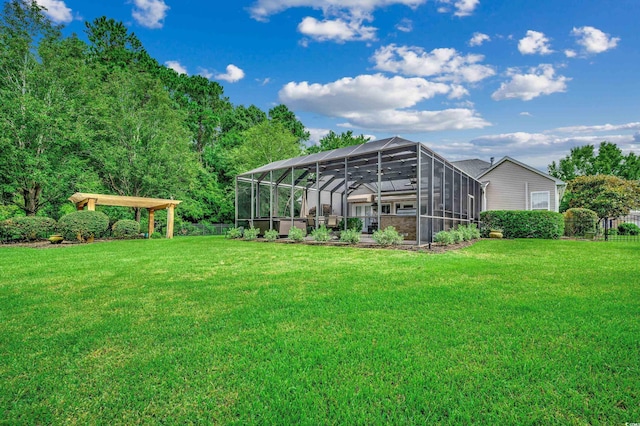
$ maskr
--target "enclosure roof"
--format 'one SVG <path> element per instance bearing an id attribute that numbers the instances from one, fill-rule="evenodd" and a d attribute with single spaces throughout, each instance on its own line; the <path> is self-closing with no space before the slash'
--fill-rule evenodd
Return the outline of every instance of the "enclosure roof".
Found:
<path id="1" fill-rule="evenodd" d="M 388 149 L 397 148 L 407 146 L 414 146 L 420 143 L 407 140 L 396 136 L 391 138 L 383 139 L 366 143 L 308 155 L 273 162 L 242 174 L 239 176 L 246 176 L 294 167 L 312 164 L 351 157 L 357 155 L 381 151 Z"/>
<path id="2" fill-rule="evenodd" d="M 182 201 L 167 199 L 149 198 L 141 197 L 121 196 L 100 194 L 80 193 L 75 193 L 68 199 L 76 204 L 81 204 L 86 203 L 91 199 L 95 200 L 96 205 L 118 206 L 140 208 L 163 209 L 170 205 L 177 205 Z"/>

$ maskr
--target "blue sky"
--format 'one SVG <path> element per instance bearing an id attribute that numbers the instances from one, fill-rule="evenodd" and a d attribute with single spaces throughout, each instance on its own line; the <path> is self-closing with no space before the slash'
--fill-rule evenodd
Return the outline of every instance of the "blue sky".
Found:
<path id="1" fill-rule="evenodd" d="M 640 9 L 639 0 L 547 0 L 527 1 L 453 0 L 237 0 L 233 1 L 165 0 L 39 0 L 53 20 L 66 25 L 66 31 L 84 35 L 84 23 L 104 15 L 126 23 L 154 58 L 178 71 L 202 75 L 221 83 L 233 104 L 256 105 L 265 111 L 280 103 L 286 104 L 310 130 L 313 142 L 331 130 L 338 132 L 349 130 L 378 138 L 396 135 L 424 143 L 451 160 L 510 156 L 543 170 L 552 161 L 567 155 L 571 147 L 608 140 L 617 144 L 626 152 L 640 153 L 640 86 L 638 76 L 640 64 L 640 33 L 636 30 Z"/>

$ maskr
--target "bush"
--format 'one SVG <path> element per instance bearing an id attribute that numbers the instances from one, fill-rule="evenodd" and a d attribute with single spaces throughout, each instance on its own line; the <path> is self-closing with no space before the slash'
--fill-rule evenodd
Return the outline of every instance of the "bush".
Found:
<path id="1" fill-rule="evenodd" d="M 347 229 L 349 230 L 341 231 L 340 236 L 340 241 L 345 242 L 352 244 L 356 244 L 360 242 L 361 235 L 361 231 L 359 230 L 351 229 Z"/>
<path id="2" fill-rule="evenodd" d="M 557 239 L 564 234 L 564 218 L 562 214 L 549 211 L 503 210 L 496 210 L 494 211 L 485 211 L 480 213 L 480 218 L 483 223 L 483 235 L 486 236 L 491 229 L 502 229 L 505 238 L 526 238 Z"/>
<path id="3" fill-rule="evenodd" d="M 629 235 L 633 236 L 638 235 L 640 234 L 640 227 L 633 223 L 626 222 L 619 225 L 617 229 L 619 235 Z"/>
<path id="4" fill-rule="evenodd" d="M 265 231 L 264 236 L 265 239 L 270 242 L 274 242 L 279 236 L 279 234 L 277 230 L 269 229 L 271 230 Z"/>
<path id="5" fill-rule="evenodd" d="M 383 230 L 379 230 L 375 231 L 372 236 L 373 240 L 378 244 L 386 246 L 389 245 L 397 245 L 403 243 L 403 238 L 396 230 L 394 226 L 389 226 Z"/>
<path id="6" fill-rule="evenodd" d="M 6 220 L 0 223 L 0 240 L 7 241 L 30 241 L 47 238 L 56 231 L 56 221 L 52 218 L 33 216 L 18 216 Z"/>
<path id="7" fill-rule="evenodd" d="M 326 242 L 330 240 L 331 236 L 329 231 L 326 227 L 325 225 L 321 225 L 319 228 L 315 229 L 311 232 L 311 234 L 314 240 L 318 242 Z"/>
<path id="8" fill-rule="evenodd" d="M 243 233 L 243 232 L 242 228 L 236 227 L 232 227 L 227 230 L 227 231 L 225 235 L 225 238 L 232 239 L 238 239 L 242 237 Z"/>
<path id="9" fill-rule="evenodd" d="M 290 239 L 297 242 L 300 242 L 304 240 L 306 233 L 305 231 L 301 229 L 296 227 L 291 227 L 288 236 L 289 240 Z"/>
<path id="10" fill-rule="evenodd" d="M 71 241 L 76 240 L 84 242 L 95 237 L 99 238 L 104 235 L 108 228 L 109 222 L 107 215 L 101 212 L 85 210 L 73 212 L 62 217 L 58 223 L 58 230 L 66 240 Z"/>
<path id="11" fill-rule="evenodd" d="M 244 240 L 251 241 L 256 240 L 259 232 L 259 229 L 252 227 L 249 228 L 244 230 L 244 234 L 243 236 Z"/>
<path id="12" fill-rule="evenodd" d="M 480 231 L 475 223 L 472 223 L 466 226 L 460 226 L 458 230 L 462 230 L 466 242 L 471 240 L 478 239 L 482 236 L 481 235 Z"/>
<path id="13" fill-rule="evenodd" d="M 347 229 L 354 229 L 360 232 L 362 231 L 363 223 L 362 219 L 358 218 L 348 218 L 347 221 Z M 343 230 L 344 230 L 344 219 L 342 219 L 338 224 L 338 229 Z"/>
<path id="14" fill-rule="evenodd" d="M 138 236 L 140 232 L 140 225 L 137 221 L 128 219 L 123 219 L 116 222 L 112 227 L 112 235 L 116 238 L 134 238 Z"/>
<path id="15" fill-rule="evenodd" d="M 434 235 L 434 240 L 436 243 L 440 243 L 444 245 L 449 245 L 454 243 L 454 238 L 450 231 L 440 231 Z"/>
<path id="16" fill-rule="evenodd" d="M 454 244 L 460 243 L 460 242 L 464 241 L 464 237 L 462 232 L 460 230 L 452 229 L 448 232 L 451 234 L 453 241 Z"/>
<path id="17" fill-rule="evenodd" d="M 599 219 L 596 213 L 591 210 L 583 208 L 573 208 L 568 210 L 564 213 L 565 229 L 565 235 L 569 237 L 579 236 L 583 236 L 587 233 L 591 232 L 595 234 Z"/>
<path id="18" fill-rule="evenodd" d="M 154 231 L 150 236 L 151 239 L 159 239 L 163 238 L 163 236 L 160 232 Z"/>

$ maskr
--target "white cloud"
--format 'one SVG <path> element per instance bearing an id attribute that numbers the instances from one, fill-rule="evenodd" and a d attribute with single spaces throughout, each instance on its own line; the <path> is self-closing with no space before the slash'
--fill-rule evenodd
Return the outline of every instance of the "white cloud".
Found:
<path id="1" fill-rule="evenodd" d="M 207 69 L 202 67 L 198 67 L 198 75 L 199 75 L 207 79 L 211 79 L 214 75 L 214 73 Z"/>
<path id="2" fill-rule="evenodd" d="M 568 58 L 573 58 L 577 56 L 577 52 L 571 49 L 566 49 L 564 52 L 565 56 Z"/>
<path id="3" fill-rule="evenodd" d="M 597 146 L 604 140 L 614 143 L 625 153 L 632 151 L 638 151 L 638 146 L 632 134 L 589 135 L 568 137 L 545 132 L 539 133 L 516 132 L 502 134 L 481 136 L 459 146 L 454 150 L 446 146 L 438 147 L 439 151 L 448 158 L 459 159 L 482 156 L 486 158 L 494 156 L 497 160 L 507 155 L 546 172 L 548 164 L 553 161 L 557 161 L 567 155 L 572 148 L 589 144 Z"/>
<path id="4" fill-rule="evenodd" d="M 324 137 L 330 133 L 330 129 L 318 128 L 307 128 L 305 129 L 308 133 L 309 132 L 310 137 L 309 135 L 308 145 L 310 146 L 315 145 L 319 145 L 319 141 Z"/>
<path id="5" fill-rule="evenodd" d="M 525 112 L 520 112 L 519 115 L 522 116 L 532 117 L 533 115 L 531 113 L 524 111 Z"/>
<path id="6" fill-rule="evenodd" d="M 452 48 L 440 48 L 427 52 L 418 47 L 397 46 L 392 44 L 379 48 L 374 54 L 372 59 L 375 63 L 375 68 L 379 70 L 407 75 L 426 77 L 434 77 L 438 81 L 446 81 L 475 83 L 495 74 L 494 68 L 478 63 L 485 59 L 483 55 L 472 54 L 462 55 Z"/>
<path id="7" fill-rule="evenodd" d="M 362 19 L 352 19 L 348 20 L 340 19 L 320 21 L 312 17 L 305 17 L 297 28 L 299 32 L 317 41 L 334 41 L 340 43 L 347 41 L 362 40 L 371 40 L 375 39 L 376 27 L 365 26 Z"/>
<path id="8" fill-rule="evenodd" d="M 586 53 L 593 54 L 601 53 L 611 49 L 615 48 L 620 40 L 620 38 L 612 37 L 598 29 L 590 26 L 585 26 L 573 29 L 571 34 L 577 38 L 577 43 L 584 48 Z"/>
<path id="9" fill-rule="evenodd" d="M 542 95 L 548 95 L 553 93 L 566 91 L 566 83 L 572 79 L 560 75 L 556 76 L 553 66 L 549 64 L 542 64 L 535 68 L 530 69 L 528 74 L 518 74 L 518 70 L 510 69 L 507 75 L 511 76 L 511 80 L 502 83 L 499 89 L 492 94 L 492 98 L 495 100 L 520 99 L 524 101 L 528 101 Z"/>
<path id="10" fill-rule="evenodd" d="M 256 79 L 254 80 L 260 84 L 260 85 L 264 86 L 270 83 L 271 82 L 271 78 L 269 77 L 262 79 Z"/>
<path id="11" fill-rule="evenodd" d="M 73 20 L 72 11 L 69 7 L 68 8 L 63 0 L 36 0 L 36 3 L 40 6 L 47 9 L 43 11 L 45 14 L 52 22 L 60 24 L 65 24 L 70 22 Z"/>
<path id="12" fill-rule="evenodd" d="M 550 40 L 543 34 L 545 33 L 529 30 L 528 30 L 525 37 L 519 40 L 518 46 L 518 50 L 523 54 L 539 54 L 544 55 L 549 54 L 553 52 L 550 48 L 549 44 Z"/>
<path id="13" fill-rule="evenodd" d="M 175 71 L 180 74 L 188 74 L 187 68 L 178 62 L 180 61 L 174 61 L 170 60 L 165 62 L 165 65 L 169 68 L 173 69 Z"/>
<path id="14" fill-rule="evenodd" d="M 491 41 L 491 37 L 486 34 L 481 33 L 479 32 L 475 32 L 472 37 L 468 42 L 469 46 L 481 46 L 484 42 L 488 42 Z"/>
<path id="15" fill-rule="evenodd" d="M 413 23 L 411 19 L 405 18 L 404 18 L 397 24 L 395 28 L 400 31 L 405 32 L 411 32 L 413 29 Z"/>
<path id="16" fill-rule="evenodd" d="M 133 18 L 141 25 L 148 28 L 155 29 L 163 27 L 165 17 L 169 6 L 165 4 L 164 0 L 133 0 L 135 7 L 132 12 Z"/>
<path id="17" fill-rule="evenodd" d="M 598 125 L 590 125 L 574 126 L 562 127 L 551 130 L 548 132 L 569 133 L 585 133 L 600 132 L 623 131 L 627 130 L 629 131 L 636 130 L 640 130 L 640 122 L 633 122 L 629 123 L 615 125 L 610 124 Z"/>
<path id="18" fill-rule="evenodd" d="M 460 108 L 441 111 L 408 110 L 421 102 L 439 95 L 455 95 L 458 88 L 443 83 L 431 82 L 421 78 L 387 77 L 381 74 L 363 75 L 352 78 L 345 78 L 326 84 L 310 84 L 306 82 L 290 82 L 279 91 L 279 101 L 292 108 L 348 120 L 343 126 L 364 128 L 375 131 L 411 132 L 443 130 L 481 128 L 490 125 L 473 110 Z"/>
<path id="19" fill-rule="evenodd" d="M 215 75 L 215 79 L 226 81 L 230 83 L 236 82 L 244 78 L 245 74 L 243 70 L 233 64 L 229 64 L 226 68 L 226 73 L 222 73 Z"/>
<path id="20" fill-rule="evenodd" d="M 479 3 L 479 0 L 457 0 L 454 5 L 456 9 L 455 15 L 461 17 L 468 16 L 472 14 Z"/>

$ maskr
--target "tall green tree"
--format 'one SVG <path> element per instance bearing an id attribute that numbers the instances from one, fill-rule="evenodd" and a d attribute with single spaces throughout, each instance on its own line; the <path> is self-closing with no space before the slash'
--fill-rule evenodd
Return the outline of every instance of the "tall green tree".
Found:
<path id="1" fill-rule="evenodd" d="M 18 205 L 28 215 L 34 215 L 53 201 L 66 198 L 74 180 L 82 170 L 82 159 L 77 155 L 83 151 L 83 90 L 86 70 L 83 54 L 84 45 L 77 38 L 61 39 L 60 31 L 43 14 L 41 9 L 35 1 L 14 0 L 5 3 L 0 22 L 0 135 L 0 162 L 2 169 L 0 180 L 4 201 Z"/>
<path id="2" fill-rule="evenodd" d="M 570 154 L 557 163 L 554 161 L 548 168 L 549 174 L 557 178 L 568 182 L 579 176 L 597 175 L 601 174 L 622 177 L 628 179 L 640 179 L 640 168 L 638 164 L 638 157 L 633 153 L 625 156 L 617 145 L 605 141 L 600 144 L 597 154 L 593 145 L 588 145 L 572 148 Z"/>
<path id="3" fill-rule="evenodd" d="M 174 103 L 158 79 L 148 74 L 125 69 L 113 71 L 101 87 L 101 93 L 97 93 L 94 112 L 95 133 L 91 148 L 91 159 L 105 186 L 118 195 L 150 197 L 180 198 L 194 184 L 199 165 L 190 146 L 190 135 L 185 123 L 184 112 L 174 108 Z M 136 220 L 140 219 L 140 212 L 136 211 Z"/>
<path id="4" fill-rule="evenodd" d="M 352 131 L 350 130 L 337 135 L 334 131 L 331 131 L 325 136 L 319 140 L 319 144 L 308 147 L 306 151 L 310 154 L 325 151 L 356 145 L 363 144 L 369 141 L 370 138 L 363 136 L 365 135 L 354 136 Z"/>
<path id="5" fill-rule="evenodd" d="M 599 218 L 609 218 L 627 215 L 631 209 L 640 207 L 640 184 L 636 181 L 631 181 L 608 175 L 598 175 L 594 176 L 579 176 L 569 182 L 567 190 L 571 195 L 568 202 L 568 208 L 587 208 L 597 213 Z"/>
<path id="6" fill-rule="evenodd" d="M 280 104 L 269 110 L 268 113 L 269 119 L 273 121 L 278 122 L 291 132 L 292 135 L 296 136 L 299 140 L 301 142 L 307 141 L 311 134 L 306 130 L 304 125 L 300 122 L 292 111 L 290 111 L 286 105 Z"/>
<path id="7" fill-rule="evenodd" d="M 272 121 L 264 121 L 241 133 L 245 143 L 235 150 L 234 154 L 237 165 L 237 171 L 241 172 L 249 170 L 271 162 L 301 155 L 302 151 L 299 139 L 280 123 Z"/>

